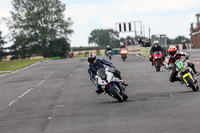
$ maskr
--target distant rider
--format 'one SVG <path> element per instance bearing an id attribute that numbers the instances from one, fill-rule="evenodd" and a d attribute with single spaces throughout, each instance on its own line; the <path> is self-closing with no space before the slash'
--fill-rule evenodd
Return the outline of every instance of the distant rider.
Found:
<path id="1" fill-rule="evenodd" d="M 158 51 L 162 51 L 162 49 L 160 45 L 159 46 L 159 42 L 160 41 L 156 40 L 153 42 L 153 46 L 151 47 L 150 54 L 151 56 L 149 60 L 150 61 L 152 62 L 152 67 L 153 65 L 153 61 L 154 55 L 153 57 L 154 52 Z"/>
<path id="2" fill-rule="evenodd" d="M 126 48 L 126 44 L 125 43 L 121 43 L 120 46 L 120 50 Z"/>
<path id="3" fill-rule="evenodd" d="M 187 53 L 182 51 L 178 51 L 176 47 L 174 46 L 170 46 L 172 47 L 169 47 L 168 51 L 169 55 L 165 58 L 164 65 L 165 68 L 168 69 L 173 66 L 176 64 L 174 64 L 176 60 L 181 59 L 182 56 L 185 56 L 186 59 L 189 59 L 190 55 Z M 172 71 L 172 72 L 169 79 L 171 82 L 180 81 L 182 84 L 182 81 L 178 78 L 176 77 L 178 73 L 175 68 Z M 195 66 L 193 63 L 189 62 L 187 62 L 188 66 L 191 67 L 196 75 L 198 75 L 200 74 L 196 71 Z"/>
<path id="4" fill-rule="evenodd" d="M 73 50 L 72 48 L 69 54 L 72 59 L 74 55 L 74 54 Z"/>
<path id="5" fill-rule="evenodd" d="M 112 49 L 108 44 L 106 50 L 107 58 L 108 56 L 108 55 L 109 50 L 112 55 Z"/>
<path id="6" fill-rule="evenodd" d="M 89 63 L 90 63 L 88 67 L 88 71 L 90 78 L 90 80 L 94 83 L 95 83 L 95 79 L 94 77 L 96 74 L 98 70 L 98 69 L 103 68 L 105 68 L 104 65 L 108 66 L 114 69 L 116 71 L 113 74 L 118 78 L 121 80 L 122 79 L 119 71 L 117 70 L 116 69 L 112 63 L 104 59 L 96 59 L 96 54 L 94 53 L 90 53 L 89 55 L 88 53 L 88 57 L 87 59 Z M 101 87 L 100 85 L 97 85 L 96 93 L 99 94 L 100 94 L 104 92 Z M 122 85 L 127 86 L 128 84 L 126 82 L 122 81 Z"/>

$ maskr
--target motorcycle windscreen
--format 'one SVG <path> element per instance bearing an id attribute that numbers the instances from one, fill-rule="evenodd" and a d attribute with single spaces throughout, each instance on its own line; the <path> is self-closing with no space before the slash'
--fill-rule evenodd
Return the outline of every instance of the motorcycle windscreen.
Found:
<path id="1" fill-rule="evenodd" d="M 158 55 L 162 54 L 161 53 L 161 51 L 157 51 L 153 54 Z"/>
<path id="2" fill-rule="evenodd" d="M 107 77 L 106 73 L 105 72 L 105 68 L 100 68 L 97 72 L 98 76 L 99 75 L 101 79 L 105 80 Z"/>

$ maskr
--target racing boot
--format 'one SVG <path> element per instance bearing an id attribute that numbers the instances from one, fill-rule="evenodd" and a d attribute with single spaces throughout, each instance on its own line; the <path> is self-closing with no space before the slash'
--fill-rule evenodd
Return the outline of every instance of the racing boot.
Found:
<path id="1" fill-rule="evenodd" d="M 184 84 L 184 81 L 182 80 L 180 80 L 181 85 Z"/>
<path id="2" fill-rule="evenodd" d="M 97 95 L 99 95 L 104 92 L 101 87 L 97 87 L 96 91 L 95 91 Z"/>
<path id="3" fill-rule="evenodd" d="M 200 74 L 199 72 L 196 72 L 196 76 L 199 76 Z"/>

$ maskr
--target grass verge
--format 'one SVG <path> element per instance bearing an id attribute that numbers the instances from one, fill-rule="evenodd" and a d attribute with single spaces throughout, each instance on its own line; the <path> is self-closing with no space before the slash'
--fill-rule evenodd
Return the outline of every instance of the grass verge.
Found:
<path id="1" fill-rule="evenodd" d="M 33 60 L 28 59 L 22 60 L 8 61 L 4 61 L 0 62 L 0 71 L 7 71 L 11 70 L 13 71 L 24 68 L 25 67 L 29 66 L 35 63 L 40 62 L 47 60 L 49 59 L 47 58 L 43 58 L 45 59 L 31 59 Z M 1 75 L 3 73 L 4 75 L 4 72 L 0 72 Z"/>
<path id="2" fill-rule="evenodd" d="M 1 75 L 9 73 L 10 72 L 0 72 L 0 76 Z"/>

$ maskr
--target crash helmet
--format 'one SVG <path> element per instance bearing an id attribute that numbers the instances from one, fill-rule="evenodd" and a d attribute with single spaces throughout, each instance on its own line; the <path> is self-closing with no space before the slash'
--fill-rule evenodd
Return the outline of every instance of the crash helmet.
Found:
<path id="1" fill-rule="evenodd" d="M 153 44 L 155 44 L 153 45 L 157 47 L 159 45 L 159 41 L 158 40 L 154 40 Z"/>
<path id="2" fill-rule="evenodd" d="M 173 58 L 177 55 L 177 48 L 174 46 L 170 46 L 168 50 L 169 55 L 172 59 Z"/>
<path id="3" fill-rule="evenodd" d="M 89 53 L 87 59 L 89 63 L 94 63 L 96 59 L 96 54 L 94 53 Z"/>
<path id="4" fill-rule="evenodd" d="M 110 48 L 110 45 L 107 45 L 107 48 Z"/>

